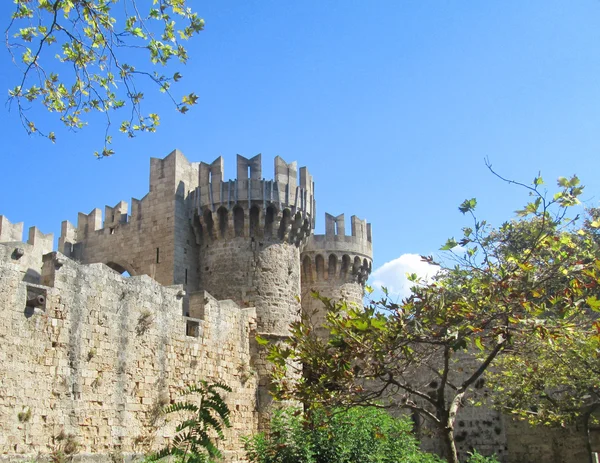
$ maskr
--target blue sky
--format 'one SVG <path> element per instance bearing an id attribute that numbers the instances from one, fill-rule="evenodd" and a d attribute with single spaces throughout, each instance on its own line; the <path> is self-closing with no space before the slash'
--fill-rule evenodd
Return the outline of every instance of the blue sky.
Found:
<path id="1" fill-rule="evenodd" d="M 323 232 L 323 213 L 356 215 L 373 223 L 375 268 L 405 256 L 379 273 L 382 282 L 399 286 L 395 275 L 402 275 L 416 260 L 407 255 L 435 252 L 448 236 L 458 236 L 466 222 L 456 207 L 465 198 L 478 197 L 480 215 L 496 225 L 507 219 L 528 199 L 524 193 L 495 179 L 484 166 L 485 156 L 505 176 L 529 183 L 540 170 L 552 189 L 557 176 L 577 173 L 587 186 L 584 198 L 590 206 L 599 204 L 600 188 L 598 184 L 600 135 L 600 1 L 497 1 L 493 2 L 407 1 L 308 1 L 298 2 L 248 1 L 190 2 L 206 22 L 206 30 L 189 43 L 190 61 L 180 71 L 184 77 L 178 93 L 193 91 L 200 96 L 197 106 L 184 117 L 176 113 L 161 94 L 147 92 L 147 110 L 161 113 L 159 133 L 133 138 L 115 137 L 116 156 L 98 161 L 91 155 L 102 143 L 102 127 L 96 123 L 75 134 L 67 132 L 41 111 L 40 120 L 57 133 L 57 144 L 26 135 L 15 112 L 3 107 L 0 134 L 3 144 L 0 187 L 0 214 L 59 235 L 61 220 L 76 221 L 76 214 L 144 195 L 148 189 L 149 157 L 163 157 L 177 147 L 192 161 L 211 161 L 223 154 L 226 178 L 233 178 L 236 153 L 249 157 L 262 152 L 265 178 L 272 176 L 272 158 L 277 155 L 307 167 L 315 177 L 318 213 L 317 232 Z M 0 85 L 6 89 L 17 86 L 19 76 L 4 49 L 0 53 Z M 13 5 L 4 1 L 0 6 L 0 15 L 7 19 Z"/>

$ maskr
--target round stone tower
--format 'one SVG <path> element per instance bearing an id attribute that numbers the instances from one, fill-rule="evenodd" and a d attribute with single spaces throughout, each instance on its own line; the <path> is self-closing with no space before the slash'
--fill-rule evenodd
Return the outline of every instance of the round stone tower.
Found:
<path id="1" fill-rule="evenodd" d="M 311 292 L 316 291 L 322 296 L 334 299 L 344 299 L 349 302 L 362 306 L 365 284 L 372 270 L 372 247 L 371 224 L 352 215 L 351 222 L 351 236 L 346 236 L 345 230 L 344 214 L 335 217 L 329 214 L 325 214 L 326 226 L 326 235 L 315 235 L 311 236 L 301 255 L 302 261 L 302 308 L 305 314 L 310 315 L 315 326 L 320 326 L 324 323 L 326 313 L 322 302 L 311 296 Z M 317 334 L 324 334 L 322 330 L 317 329 Z"/>
<path id="2" fill-rule="evenodd" d="M 237 155 L 237 180 L 223 181 L 223 162 L 221 157 L 210 165 L 201 163 L 199 167 L 199 185 L 191 199 L 194 203 L 192 221 L 199 248 L 199 287 L 218 299 L 231 299 L 243 307 L 256 307 L 256 330 L 258 335 L 276 342 L 289 335 L 289 325 L 299 317 L 301 288 L 300 277 L 300 253 L 313 229 L 314 190 L 312 178 L 306 168 L 301 168 L 299 182 L 296 162 L 289 164 L 279 157 L 275 157 L 275 180 L 262 179 L 260 154 L 249 160 Z M 265 413 L 271 400 L 268 393 L 269 373 L 264 350 L 255 345 L 254 365 L 259 381 L 258 402 L 259 424 L 264 424 Z"/>

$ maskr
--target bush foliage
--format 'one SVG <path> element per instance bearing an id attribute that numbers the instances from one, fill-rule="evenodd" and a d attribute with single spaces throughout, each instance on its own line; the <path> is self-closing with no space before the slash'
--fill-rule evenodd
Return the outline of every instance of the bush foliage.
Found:
<path id="1" fill-rule="evenodd" d="M 300 410 L 292 409 L 276 411 L 272 419 L 270 435 L 260 433 L 246 439 L 245 447 L 249 460 L 254 463 L 397 463 L 439 463 L 443 461 L 437 456 L 421 451 L 417 441 L 412 433 L 412 422 L 406 418 L 394 418 L 385 411 L 373 408 L 356 407 L 346 410 L 334 410 L 331 414 L 320 408 L 305 418 Z"/>

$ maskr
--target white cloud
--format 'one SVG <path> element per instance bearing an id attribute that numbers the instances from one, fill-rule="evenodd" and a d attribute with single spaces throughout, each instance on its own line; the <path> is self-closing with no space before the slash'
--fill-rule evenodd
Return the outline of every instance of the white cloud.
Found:
<path id="1" fill-rule="evenodd" d="M 401 299 L 410 295 L 410 287 L 415 285 L 407 280 L 407 274 L 415 273 L 420 277 L 429 281 L 438 271 L 440 267 L 423 262 L 419 254 L 404 254 L 397 258 L 382 265 L 373 272 L 371 277 L 372 281 L 372 286 L 378 289 L 382 286 L 386 287 L 390 294 L 397 296 Z"/>

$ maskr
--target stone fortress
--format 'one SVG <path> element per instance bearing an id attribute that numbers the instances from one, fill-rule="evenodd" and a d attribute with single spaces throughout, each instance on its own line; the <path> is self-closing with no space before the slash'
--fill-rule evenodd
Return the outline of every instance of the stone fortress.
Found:
<path id="1" fill-rule="evenodd" d="M 151 159 L 149 193 L 143 198 L 104 209 L 79 214 L 76 226 L 64 221 L 57 252 L 53 252 L 54 237 L 30 227 L 27 243 L 22 243 L 23 223 L 13 224 L 0 215 L 0 460 L 23 460 L 57 451 L 71 435 L 79 444 L 78 460 L 116 461 L 120 455 L 149 452 L 166 444 L 174 429 L 159 410 L 176 400 L 182 387 L 201 379 L 224 382 L 234 390 L 226 396 L 233 420 L 222 446 L 227 462 L 244 462 L 241 438 L 265 427 L 271 405 L 268 368 L 264 350 L 256 343 L 256 335 L 275 341 L 286 337 L 289 325 L 305 310 L 321 320 L 324 316 L 320 303 L 309 296 L 311 291 L 361 304 L 366 281 L 372 269 L 372 225 L 352 216 L 350 233 L 346 233 L 344 216 L 325 215 L 325 235 L 313 235 L 316 217 L 314 182 L 308 170 L 275 157 L 274 180 L 262 179 L 261 156 L 237 158 L 237 179 L 225 181 L 222 157 L 211 163 L 191 163 L 177 150 L 163 159 Z M 485 408 L 465 407 L 457 420 L 458 446 L 463 453 L 473 447 L 488 453 L 496 452 L 502 462 L 519 463 L 545 461 L 574 463 L 586 460 L 583 438 L 578 430 L 556 431 L 534 429 Z M 436 442 L 421 430 L 425 447 L 435 450 Z"/>
<path id="2" fill-rule="evenodd" d="M 237 179 L 224 181 L 221 156 L 211 164 L 190 162 L 177 150 L 163 159 L 151 159 L 149 192 L 144 198 L 112 207 L 80 214 L 76 226 L 64 221 L 57 252 L 53 252 L 53 237 L 31 227 L 27 243 L 22 243 L 23 223 L 13 224 L 0 215 L 0 425 L 0 458 L 28 457 L 49 453 L 61 445 L 56 436 L 73 435 L 78 440 L 81 455 L 104 456 L 148 451 L 164 445 L 173 431 L 158 411 L 176 399 L 180 388 L 199 379 L 225 382 L 234 390 L 226 397 L 232 412 L 232 426 L 224 443 L 227 461 L 243 461 L 240 437 L 263 428 L 270 406 L 268 366 L 263 348 L 256 344 L 256 335 L 275 341 L 287 335 L 289 324 L 298 318 L 302 310 L 318 309 L 315 300 L 302 296 L 317 288 L 322 294 L 361 303 L 365 283 L 372 269 L 371 225 L 353 216 L 351 220 L 351 234 L 346 234 L 344 216 L 326 215 L 326 235 L 314 235 L 315 215 L 314 182 L 308 170 L 276 157 L 274 180 L 262 179 L 261 155 L 248 159 L 237 156 Z"/>

